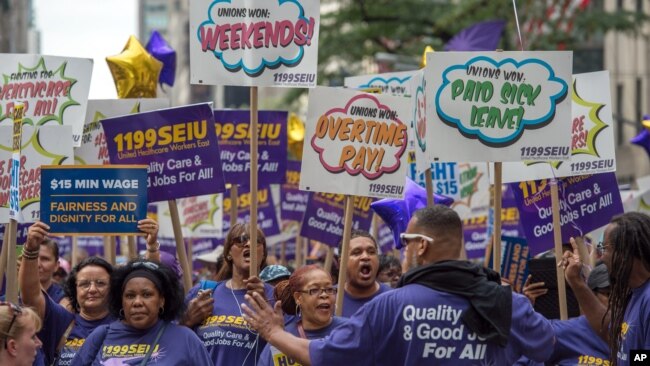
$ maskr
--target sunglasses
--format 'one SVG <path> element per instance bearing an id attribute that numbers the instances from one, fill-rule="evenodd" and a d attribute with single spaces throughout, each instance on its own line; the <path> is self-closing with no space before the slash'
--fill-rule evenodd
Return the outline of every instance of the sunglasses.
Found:
<path id="1" fill-rule="evenodd" d="M 602 241 L 600 241 L 596 246 L 596 250 L 598 255 L 602 256 L 606 248 L 611 248 L 611 245 L 607 245 Z"/>
<path id="2" fill-rule="evenodd" d="M 402 247 L 406 247 L 409 243 L 411 241 L 417 239 L 425 240 L 426 241 L 431 243 L 435 242 L 433 241 L 435 240 L 427 236 L 421 234 L 409 233 L 401 233 L 400 236 Z"/>
<path id="3" fill-rule="evenodd" d="M 237 247 L 242 247 L 246 245 L 249 241 L 251 237 L 247 234 L 243 234 L 238 237 L 233 238 L 232 242 L 233 244 L 239 246 Z M 264 239 L 260 236 L 258 235 L 257 239 L 257 243 L 260 245 L 264 245 Z"/>
<path id="4" fill-rule="evenodd" d="M 21 307 L 17 305 L 10 302 L 0 301 L 0 306 L 8 306 L 12 312 L 13 316 L 8 328 L 4 334 L 5 338 L 4 343 L 5 349 L 7 349 L 7 340 L 10 336 L 10 333 L 14 323 L 17 317 L 18 316 L 22 315 L 23 312 Z"/>
<path id="5" fill-rule="evenodd" d="M 139 262 L 134 262 L 132 265 L 132 267 L 144 267 L 149 269 L 155 271 L 159 269 L 159 265 L 155 263 L 151 262 L 143 261 L 137 261 Z"/>

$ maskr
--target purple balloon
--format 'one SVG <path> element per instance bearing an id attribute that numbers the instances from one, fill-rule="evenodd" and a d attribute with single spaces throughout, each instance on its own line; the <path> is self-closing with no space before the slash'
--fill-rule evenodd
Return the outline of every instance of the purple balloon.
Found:
<path id="1" fill-rule="evenodd" d="M 169 45 L 158 31 L 153 30 L 145 49 L 155 58 L 163 63 L 163 66 L 159 78 L 159 83 L 162 84 L 164 83 L 170 86 L 173 86 L 175 80 L 176 64 L 176 51 Z"/>
<path id="2" fill-rule="evenodd" d="M 400 234 L 405 232 L 412 215 L 416 210 L 426 207 L 427 201 L 426 190 L 407 177 L 405 186 L 404 199 L 396 199 L 388 198 L 379 200 L 371 203 L 371 207 L 382 219 L 391 230 L 393 234 L 395 243 L 397 249 L 402 249 L 401 245 Z M 438 204 L 449 206 L 453 203 L 453 199 L 442 195 L 434 194 L 434 202 Z"/>
<path id="3" fill-rule="evenodd" d="M 639 134 L 631 139 L 630 142 L 643 148 L 644 148 L 649 157 L 650 157 L 650 134 L 647 129 L 644 128 Z"/>
<path id="4" fill-rule="evenodd" d="M 493 51 L 497 48 L 506 22 L 502 20 L 495 20 L 477 23 L 462 30 L 451 39 L 449 41 L 444 47 L 444 51 Z"/>

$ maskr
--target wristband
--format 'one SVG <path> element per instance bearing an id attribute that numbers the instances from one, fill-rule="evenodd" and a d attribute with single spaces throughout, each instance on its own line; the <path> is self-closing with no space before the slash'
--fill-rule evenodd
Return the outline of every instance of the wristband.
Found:
<path id="1" fill-rule="evenodd" d="M 156 247 L 154 248 L 150 248 L 148 247 L 147 250 L 149 252 L 153 253 L 159 250 L 160 246 L 160 244 L 158 240 L 156 243 Z M 148 246 L 149 246 L 150 245 L 146 245 Z"/>

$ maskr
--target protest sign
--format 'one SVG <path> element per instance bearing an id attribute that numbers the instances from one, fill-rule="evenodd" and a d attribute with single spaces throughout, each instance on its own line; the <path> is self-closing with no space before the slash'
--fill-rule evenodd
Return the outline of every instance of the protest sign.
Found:
<path id="1" fill-rule="evenodd" d="M 114 235 L 143 234 L 137 227 L 137 221 L 146 218 L 147 200 L 147 190 L 146 185 L 147 175 L 146 166 L 129 166 L 41 166 L 41 221 L 50 226 L 50 232 L 54 234 Z"/>
<path id="2" fill-rule="evenodd" d="M 302 221 L 303 216 L 305 211 L 309 196 L 309 192 L 301 191 L 299 187 L 301 164 L 299 161 L 287 161 L 286 183 L 282 184 L 280 190 L 281 204 L 280 217 L 284 220 Z"/>
<path id="3" fill-rule="evenodd" d="M 338 246 L 343 236 L 345 195 L 341 194 L 336 194 L 311 192 L 302 223 L 299 236 L 318 241 L 333 247 Z M 370 209 L 370 204 L 374 199 L 367 197 L 360 197 L 358 196 L 354 198 L 353 208 L 354 212 L 352 220 L 352 228 L 356 230 L 362 230 L 369 231 L 371 226 L 373 213 Z"/>
<path id="4" fill-rule="evenodd" d="M 436 52 L 427 54 L 427 65 L 425 69 L 427 110 L 426 115 L 427 126 L 426 143 L 428 162 L 441 161 L 476 161 L 567 160 L 570 154 L 571 105 L 569 97 L 571 78 L 572 52 Z"/>
<path id="5" fill-rule="evenodd" d="M 392 250 L 396 248 L 394 236 L 392 232 L 390 226 L 386 225 L 384 221 L 380 219 L 375 221 L 378 226 L 377 231 L 377 243 L 380 249 L 380 252 L 384 254 L 388 254 L 392 253 Z"/>
<path id="6" fill-rule="evenodd" d="M 71 126 L 74 146 L 80 146 L 93 63 L 92 59 L 35 55 L 36 54 L 0 54 L 0 73 L 3 77 L 3 83 L 0 89 L 0 126 L 11 125 L 13 110 L 17 102 L 25 105 L 24 118 L 24 124 L 35 126 L 52 125 L 66 125 Z M 7 146 L 0 142 L 0 148 Z"/>
<path id="7" fill-rule="evenodd" d="M 258 218 L 258 226 L 263 232 L 268 241 L 270 237 L 280 234 L 280 227 L 275 208 L 274 200 L 269 187 L 260 187 L 257 192 L 258 206 L 257 216 Z M 247 187 L 238 190 L 237 207 L 237 222 L 250 223 L 250 215 L 251 193 Z M 223 201 L 223 235 L 224 239 L 230 229 L 231 225 L 230 215 L 232 203 L 231 198 L 224 196 Z"/>
<path id="8" fill-rule="evenodd" d="M 529 250 L 526 239 L 519 237 L 501 236 L 503 258 L 502 259 L 501 276 L 509 281 L 513 289 L 518 292 L 521 293 L 528 274 L 527 264 L 530 257 L 529 254 Z"/>
<path id="9" fill-rule="evenodd" d="M 377 197 L 402 197 L 406 167 L 407 127 L 403 119 L 408 120 L 408 102 L 406 98 L 377 94 L 361 93 L 343 89 L 319 87 L 310 91 L 308 112 L 300 182 L 300 190 Z"/>
<path id="10" fill-rule="evenodd" d="M 570 237 L 582 236 L 595 229 L 607 224 L 613 216 L 623 212 L 623 208 L 615 174 L 611 173 L 560 178 L 558 182 L 560 212 L 561 238 L 563 243 L 568 242 Z M 512 188 L 516 199 L 520 214 L 521 222 L 526 235 L 532 256 L 549 249 L 553 248 L 553 229 L 550 184 L 548 180 L 540 180 L 508 184 Z"/>
<path id="11" fill-rule="evenodd" d="M 378 89 L 380 93 L 409 97 L 411 95 L 410 80 L 414 73 L 413 71 L 409 71 L 405 72 L 399 72 L 376 74 L 346 77 L 344 78 L 344 86 L 348 88 L 360 90 L 367 89 Z"/>
<path id="12" fill-rule="evenodd" d="M 221 194 L 213 194 L 184 198 L 177 201 L 178 206 L 180 223 L 183 231 L 183 238 L 221 238 L 223 227 L 223 207 Z"/>
<path id="13" fill-rule="evenodd" d="M 411 126 L 409 140 L 411 143 L 409 145 L 413 150 L 415 157 L 415 168 L 418 173 L 424 172 L 427 169 L 431 168 L 431 164 L 427 155 L 426 139 L 427 131 L 427 100 L 426 95 L 427 89 L 426 87 L 427 83 L 424 74 L 424 70 L 420 70 L 413 75 L 410 83 L 411 91 Z"/>
<path id="14" fill-rule="evenodd" d="M 503 163 L 503 181 L 508 183 L 526 180 L 536 180 L 596 173 L 612 172 L 616 170 L 614 131 L 611 104 L 609 72 L 605 71 L 574 75 L 571 90 L 572 99 L 571 145 L 571 161 L 533 162 L 517 162 Z"/>
<path id="15" fill-rule="evenodd" d="M 218 1 L 208 0 L 191 0 L 189 15 L 190 80 L 192 84 L 263 86 L 300 87 L 314 87 L 316 83 L 318 40 L 320 21 L 320 5 L 318 0 L 273 0 L 255 3 L 245 0 Z"/>
<path id="16" fill-rule="evenodd" d="M 216 130 L 219 144 L 225 183 L 247 185 L 250 178 L 250 135 L 249 131 L 250 117 L 250 110 L 215 110 L 214 114 Z M 287 111 L 258 111 L 258 153 L 260 162 L 258 164 L 258 178 L 262 185 L 284 183 L 287 159 Z"/>
<path id="17" fill-rule="evenodd" d="M 111 164 L 141 164 L 148 165 L 148 189 L 149 201 L 153 202 L 221 192 L 225 190 L 218 145 L 214 131 L 214 120 L 210 102 L 135 114 L 105 119 L 101 121 L 106 136 Z"/>
<path id="18" fill-rule="evenodd" d="M 477 216 L 486 215 L 489 207 L 489 197 L 490 183 L 488 179 L 488 167 L 486 163 L 461 163 L 451 162 L 445 163 L 439 162 L 430 164 L 431 170 L 430 170 L 433 186 L 433 193 L 446 196 L 454 200 L 451 206 L 459 215 L 463 219 Z M 415 181 L 420 186 L 425 187 L 425 173 L 418 173 L 413 159 L 414 153 L 413 151 L 408 154 L 409 171 L 408 169 L 409 177 Z"/>
<path id="19" fill-rule="evenodd" d="M 464 246 L 469 259 L 477 259 L 485 257 L 485 251 L 486 247 L 490 242 L 492 235 L 492 231 L 490 227 L 491 221 L 487 213 L 483 215 L 463 219 Z M 524 237 L 524 232 L 520 222 L 520 217 L 513 194 L 508 192 L 510 188 L 506 188 L 502 201 L 501 220 L 502 225 L 501 230 L 502 235 L 514 237 Z"/>
<path id="20" fill-rule="evenodd" d="M 108 150 L 103 129 L 100 121 L 106 118 L 165 108 L 169 107 L 169 100 L 162 98 L 144 98 L 142 99 L 124 99 L 102 100 L 89 100 L 85 118 L 85 123 L 83 127 L 83 133 L 81 141 L 81 146 L 77 147 L 74 152 L 75 158 L 75 164 L 82 165 L 95 165 L 110 164 Z"/>
<path id="21" fill-rule="evenodd" d="M 23 125 L 19 179 L 20 191 L 19 198 L 21 214 L 24 222 L 34 222 L 40 219 L 40 165 L 56 165 L 71 164 L 73 155 L 71 126 L 43 126 L 35 128 L 29 125 Z M 9 223 L 9 193 L 11 180 L 12 158 L 12 150 L 0 148 L 0 223 Z M 13 126 L 0 126 L 0 145 L 12 147 Z"/>

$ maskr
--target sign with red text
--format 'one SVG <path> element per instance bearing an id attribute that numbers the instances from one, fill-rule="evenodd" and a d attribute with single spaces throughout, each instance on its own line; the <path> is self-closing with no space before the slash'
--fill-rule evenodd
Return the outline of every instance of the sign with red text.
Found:
<path id="1" fill-rule="evenodd" d="M 511 161 L 534 160 L 538 161 L 567 160 L 570 155 L 571 104 L 570 99 L 572 52 L 555 52 L 436 52 L 427 54 L 425 73 L 426 85 L 426 146 L 428 162 L 441 161 Z"/>
<path id="2" fill-rule="evenodd" d="M 22 142 L 20 152 L 20 162 L 18 183 L 20 188 L 18 201 L 23 222 L 34 222 L 40 220 L 40 194 L 41 176 L 40 169 L 41 165 L 71 165 L 73 160 L 71 126 L 47 126 L 35 127 L 28 125 L 23 125 L 21 138 Z M 14 166 L 12 162 L 12 149 L 0 148 L 0 223 L 9 223 L 9 201 L 11 177 L 11 171 Z M 13 125 L 2 125 L 0 129 L 0 145 L 12 147 Z"/>
<path id="3" fill-rule="evenodd" d="M 567 161 L 537 162 L 512 162 L 503 164 L 503 182 L 518 182 L 524 180 L 534 180 L 581 175 L 586 174 L 611 172 L 616 171 L 614 128 L 612 114 L 609 71 L 604 71 L 573 75 L 572 94 L 571 151 L 571 159 Z"/>
<path id="4" fill-rule="evenodd" d="M 221 194 L 212 194 L 185 198 L 177 200 L 180 222 L 184 238 L 216 238 L 221 237 L 223 228 L 223 206 Z"/>
<path id="5" fill-rule="evenodd" d="M 102 165 L 109 164 L 108 150 L 103 129 L 100 121 L 106 118 L 165 108 L 169 107 L 169 100 L 162 98 L 144 98 L 140 99 L 118 99 L 96 100 L 89 100 L 84 125 L 81 146 L 74 149 L 75 160 L 75 164 L 80 165 Z"/>
<path id="6" fill-rule="evenodd" d="M 320 20 L 320 5 L 318 0 L 271 0 L 260 2 L 245 0 L 190 0 L 190 78 L 192 84 L 262 86 L 295 87 L 312 87 L 316 85 L 318 38 Z"/>
<path id="7" fill-rule="evenodd" d="M 300 190 L 377 197 L 402 197 L 407 168 L 406 159 L 408 120 L 408 99 L 389 95 L 364 93 L 338 88 L 318 87 L 310 91 L 300 183 Z"/>
<path id="8" fill-rule="evenodd" d="M 72 129 L 74 146 L 80 146 L 89 90 L 93 63 L 92 59 L 35 55 L 36 54 L 0 54 L 0 75 L 2 79 L 0 87 L 0 126 L 11 125 L 13 111 L 15 103 L 22 103 L 25 107 L 23 123 L 35 126 L 52 125 L 70 125 Z"/>

